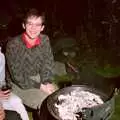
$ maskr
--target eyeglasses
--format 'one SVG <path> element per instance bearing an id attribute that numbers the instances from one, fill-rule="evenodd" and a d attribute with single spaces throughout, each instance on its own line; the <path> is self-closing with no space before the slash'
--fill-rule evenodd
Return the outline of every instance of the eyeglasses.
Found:
<path id="1" fill-rule="evenodd" d="M 32 26 L 37 27 L 41 27 L 43 25 L 41 24 L 37 23 L 39 24 L 34 24 L 30 22 L 27 22 L 26 25 L 30 27 L 34 27 Z"/>

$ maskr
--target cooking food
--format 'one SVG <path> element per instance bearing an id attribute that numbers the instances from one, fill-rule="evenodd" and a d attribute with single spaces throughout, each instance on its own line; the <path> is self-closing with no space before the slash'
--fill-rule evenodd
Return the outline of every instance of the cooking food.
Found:
<path id="1" fill-rule="evenodd" d="M 81 116 L 78 114 L 76 114 L 82 112 L 82 108 L 88 108 L 98 105 L 103 104 L 104 102 L 100 97 L 100 96 L 91 92 L 84 90 L 81 91 L 78 87 L 78 89 L 74 90 L 67 94 L 62 95 L 64 94 L 62 94 L 58 96 L 58 100 L 55 104 L 55 106 L 58 110 L 59 116 L 62 120 L 76 120 Z"/>

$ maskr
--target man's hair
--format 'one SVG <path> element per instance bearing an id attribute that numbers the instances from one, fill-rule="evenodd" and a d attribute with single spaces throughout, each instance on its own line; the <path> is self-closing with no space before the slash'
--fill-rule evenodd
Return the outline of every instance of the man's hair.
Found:
<path id="1" fill-rule="evenodd" d="M 26 23 L 28 18 L 33 17 L 41 17 L 42 19 L 42 24 L 46 23 L 45 22 L 45 14 L 42 12 L 41 12 L 34 8 L 30 9 L 29 9 L 26 15 L 25 14 L 23 21 L 25 25 Z"/>

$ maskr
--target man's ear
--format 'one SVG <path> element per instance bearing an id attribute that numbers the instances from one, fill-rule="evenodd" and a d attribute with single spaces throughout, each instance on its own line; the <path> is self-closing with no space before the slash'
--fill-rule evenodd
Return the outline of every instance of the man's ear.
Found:
<path id="1" fill-rule="evenodd" d="M 23 22 L 22 25 L 23 29 L 25 29 L 25 24 Z"/>
<path id="2" fill-rule="evenodd" d="M 42 32 L 44 30 L 45 26 L 43 25 L 42 24 L 41 31 Z"/>

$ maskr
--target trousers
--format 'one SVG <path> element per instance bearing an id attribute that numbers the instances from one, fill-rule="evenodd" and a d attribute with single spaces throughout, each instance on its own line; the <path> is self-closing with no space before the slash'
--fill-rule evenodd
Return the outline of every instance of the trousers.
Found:
<path id="1" fill-rule="evenodd" d="M 9 98 L 10 99 L 4 100 L 0 99 L 0 101 L 4 109 L 8 110 L 15 111 L 19 114 L 22 119 L 23 120 L 29 120 L 29 118 L 26 110 L 23 104 L 21 99 L 17 96 L 14 94 L 12 92 Z"/>
<path id="2" fill-rule="evenodd" d="M 31 108 L 36 109 L 39 107 L 39 109 L 42 103 L 48 95 L 48 94 L 43 91 L 39 89 L 34 88 L 30 89 L 26 89 L 26 90 L 20 88 L 16 85 L 13 83 L 12 84 L 13 93 L 14 93 L 20 97 L 25 105 Z"/>

